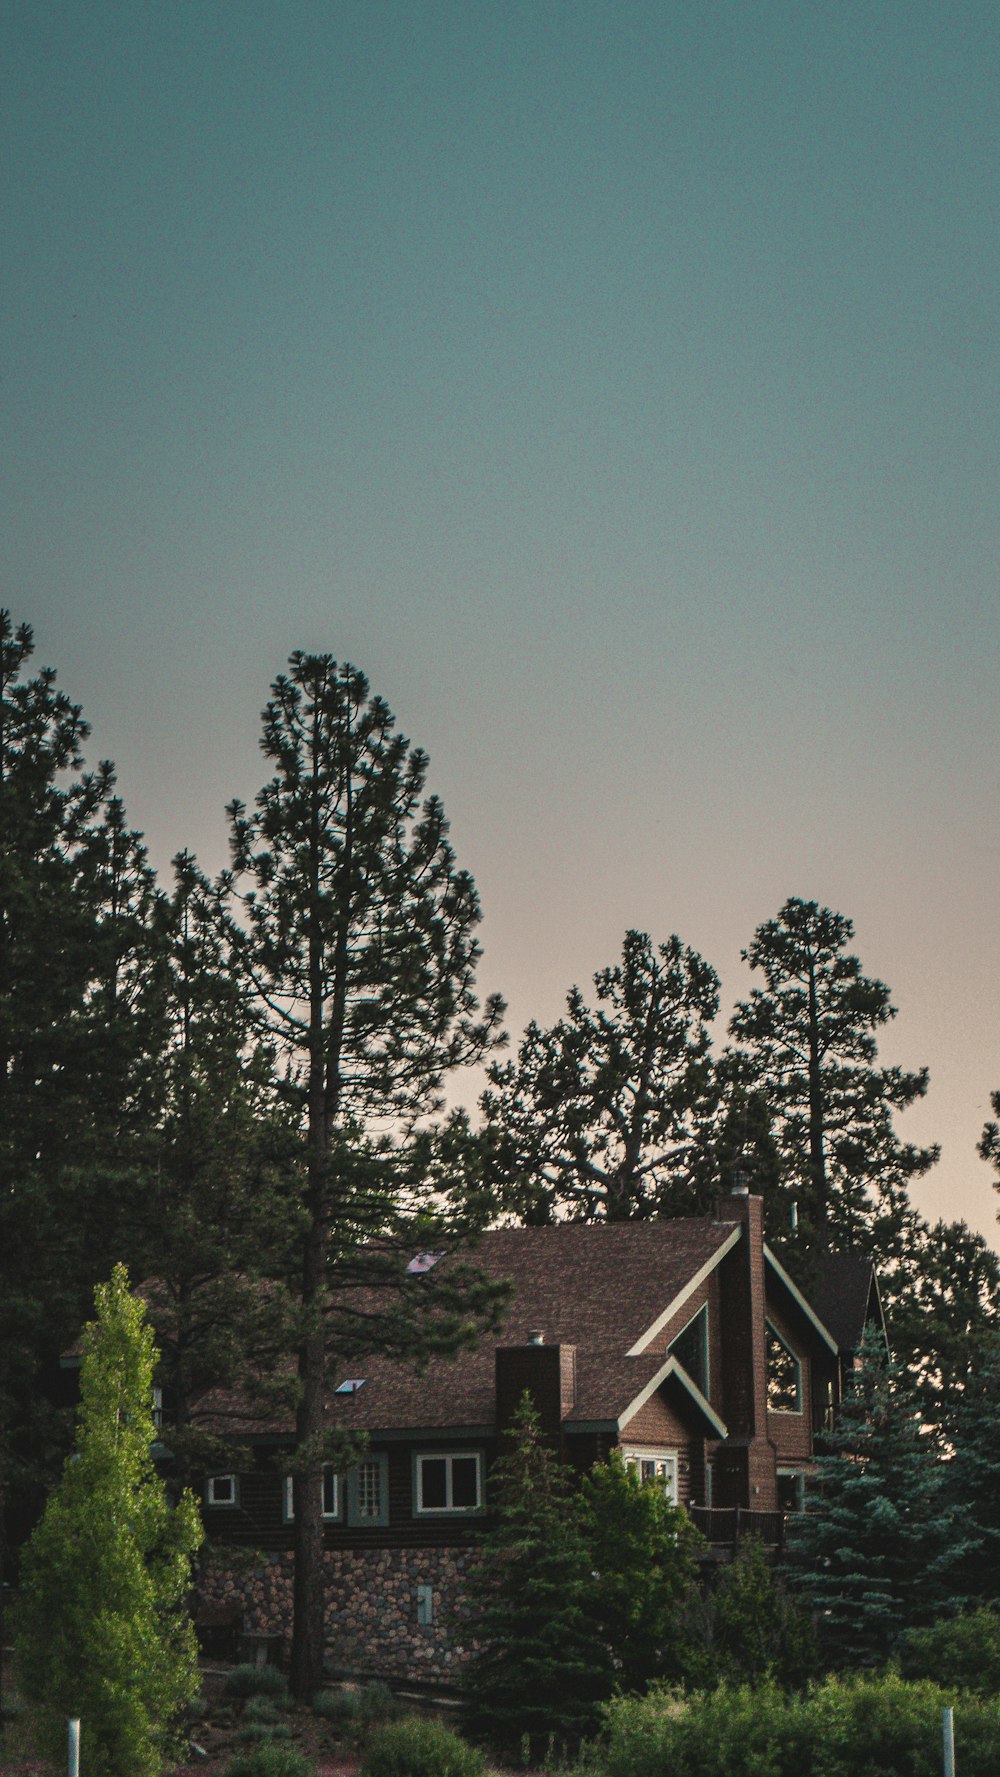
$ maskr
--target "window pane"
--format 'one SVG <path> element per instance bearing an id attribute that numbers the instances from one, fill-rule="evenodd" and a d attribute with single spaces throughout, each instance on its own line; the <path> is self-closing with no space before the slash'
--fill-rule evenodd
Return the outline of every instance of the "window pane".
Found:
<path id="1" fill-rule="evenodd" d="M 801 1410 L 801 1390 L 800 1365 L 794 1354 L 770 1325 L 767 1331 L 767 1406 L 771 1412 L 797 1412 Z"/>
<path id="2" fill-rule="evenodd" d="M 426 1509 L 438 1509 L 447 1507 L 447 1466 L 445 1458 L 421 1458 L 421 1504 Z"/>
<path id="3" fill-rule="evenodd" d="M 456 1507 L 475 1508 L 478 1504 L 478 1465 L 475 1457 L 463 1457 L 452 1460 L 452 1504 Z"/>
<path id="4" fill-rule="evenodd" d="M 708 1397 L 707 1332 L 707 1307 L 704 1307 L 673 1342 L 669 1349 L 686 1371 L 702 1394 Z"/>
<path id="5" fill-rule="evenodd" d="M 337 1515 L 338 1506 L 337 1502 L 338 1484 L 337 1474 L 326 1468 L 323 1474 L 323 1515 L 331 1517 Z"/>
<path id="6" fill-rule="evenodd" d="M 367 1519 L 377 1518 L 381 1511 L 381 1469 L 378 1461 L 367 1461 L 360 1465 L 358 1473 L 358 1496 L 360 1517 Z"/>

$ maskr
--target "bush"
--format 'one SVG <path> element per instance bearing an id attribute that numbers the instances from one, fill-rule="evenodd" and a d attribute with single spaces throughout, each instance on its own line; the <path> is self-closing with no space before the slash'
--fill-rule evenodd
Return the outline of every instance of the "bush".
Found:
<path id="1" fill-rule="evenodd" d="M 227 1676 L 224 1686 L 224 1694 L 230 1697 L 239 1698 L 267 1697 L 284 1700 L 287 1696 L 287 1682 L 276 1667 L 268 1665 L 243 1664 L 233 1668 Z"/>
<path id="2" fill-rule="evenodd" d="M 912 1680 L 929 1679 L 944 1687 L 965 1690 L 986 1697 L 1000 1695 L 1000 1616 L 992 1609 L 983 1607 L 951 1620 L 940 1622 L 927 1629 L 912 1630 L 903 1636 L 899 1648 L 899 1664 L 903 1677 Z"/>
<path id="3" fill-rule="evenodd" d="M 362 1690 L 359 1699 L 359 1708 L 362 1725 L 365 1730 L 380 1724 L 398 1721 L 404 1712 L 402 1705 L 387 1685 L 380 1681 L 373 1681 Z"/>
<path id="4" fill-rule="evenodd" d="M 243 1715 L 244 1722 L 253 1722 L 267 1724 L 277 1723 L 280 1719 L 281 1711 L 277 1702 L 273 1696 L 266 1694 L 260 1694 L 249 1697 Z"/>
<path id="5" fill-rule="evenodd" d="M 252 1749 L 238 1752 L 227 1767 L 226 1777 L 315 1777 L 315 1768 L 307 1758 L 291 1746 L 270 1740 Z"/>
<path id="6" fill-rule="evenodd" d="M 437 1720 L 412 1717 L 398 1723 L 384 1725 L 373 1733 L 367 1745 L 361 1769 L 362 1777 L 485 1777 L 486 1768 L 481 1754 L 453 1731 Z"/>
<path id="7" fill-rule="evenodd" d="M 941 1767 L 942 1712 L 948 1695 L 932 1684 L 911 1684 L 892 1673 L 875 1679 L 829 1679 L 801 1697 L 790 1697 L 772 1683 L 689 1695 L 659 1689 L 642 1698 L 616 1699 L 605 1708 L 605 1734 L 596 1759 L 603 1777 L 665 1777 L 665 1773 L 682 1772 L 688 1777 L 832 1777 L 938 1777 Z M 963 1777 L 995 1777 L 1000 1767 L 1000 1709 L 968 1696 L 955 1706 L 956 1765 Z"/>
<path id="8" fill-rule="evenodd" d="M 312 1708 L 314 1713 L 341 1731 L 353 1731 L 360 1723 L 362 1712 L 361 1697 L 357 1690 L 340 1687 L 319 1692 L 313 1697 Z"/>

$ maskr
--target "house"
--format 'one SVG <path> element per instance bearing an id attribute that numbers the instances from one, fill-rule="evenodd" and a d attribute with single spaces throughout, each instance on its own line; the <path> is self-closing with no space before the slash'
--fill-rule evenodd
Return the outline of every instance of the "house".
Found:
<path id="1" fill-rule="evenodd" d="M 851 1348 L 878 1302 L 869 1264 L 848 1258 L 831 1297 L 841 1320 L 837 1334 L 801 1293 L 763 1240 L 762 1200 L 743 1192 L 723 1200 L 714 1218 L 496 1229 L 484 1236 L 475 1258 L 487 1275 L 512 1281 L 513 1295 L 501 1336 L 449 1360 L 433 1359 L 421 1376 L 396 1361 L 372 1359 L 333 1380 L 328 1422 L 366 1434 L 365 1456 L 349 1473 L 324 1475 L 324 1507 L 330 1661 L 338 1668 L 398 1679 L 448 1680 L 461 1666 L 461 1585 L 489 1504 L 489 1471 L 502 1432 L 528 1389 L 561 1458 L 583 1473 L 614 1449 L 691 1512 L 710 1540 L 730 1539 L 740 1523 L 778 1541 L 784 1513 L 801 1507 L 803 1478 L 813 1462 L 816 1438 L 838 1407 Z M 291 1615 L 290 1483 L 280 1464 L 288 1429 L 261 1420 L 249 1432 L 255 1456 L 244 1472 L 207 1476 L 202 1507 L 210 1548 L 202 1585 L 202 1608 L 215 1614 L 238 1605 L 251 1635 L 287 1639 Z M 433 1254 L 413 1258 L 417 1276 L 437 1263 Z"/>

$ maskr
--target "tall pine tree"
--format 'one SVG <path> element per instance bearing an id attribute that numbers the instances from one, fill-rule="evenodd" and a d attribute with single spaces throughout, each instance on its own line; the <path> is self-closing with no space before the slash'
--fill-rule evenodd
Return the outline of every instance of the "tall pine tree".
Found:
<path id="1" fill-rule="evenodd" d="M 705 1172 L 709 1125 L 715 1102 L 708 1024 L 718 1009 L 718 979 L 711 967 L 675 936 L 656 946 L 644 932 L 627 932 L 620 963 L 594 975 L 596 1004 L 590 1006 L 577 986 L 567 995 L 567 1015 L 546 1031 L 529 1024 L 515 1060 L 489 1068 L 490 1085 L 482 1099 L 485 1131 L 505 1203 L 530 1223 L 567 1215 L 573 1219 L 639 1220 L 662 1213 L 691 1214 L 704 1208 L 712 1189 Z"/>
<path id="2" fill-rule="evenodd" d="M 237 802 L 230 809 L 233 866 L 220 886 L 230 956 L 260 1038 L 274 1050 L 274 1083 L 295 1115 L 302 1139 L 297 1211 L 300 1234 L 296 1293 L 299 1307 L 297 1450 L 293 1457 L 295 1578 L 292 1682 L 297 1695 L 309 1696 L 321 1682 L 324 1647 L 322 1465 L 328 1454 L 325 1395 L 338 1365 L 357 1365 L 374 1349 L 410 1354 L 467 1340 L 491 1310 L 492 1291 L 482 1280 L 410 1276 L 405 1265 L 416 1247 L 446 1250 L 469 1233 L 468 1220 L 442 1206 L 426 1120 L 440 1110 L 440 1088 L 446 1071 L 481 1057 L 496 1037 L 503 1008 L 495 998 L 480 1012 L 475 993 L 480 909 L 472 879 L 457 868 L 441 803 L 424 795 L 427 759 L 397 731 L 390 711 L 358 670 L 329 658 L 296 653 L 265 709 L 261 746 L 272 772 L 250 812 Z M 369 1291 L 359 1313 L 357 1287 Z"/>
<path id="3" fill-rule="evenodd" d="M 895 1131 L 894 1116 L 925 1093 L 928 1074 L 877 1065 L 878 1033 L 895 1015 L 886 985 L 862 974 L 860 962 L 847 948 L 853 936 L 852 921 L 813 902 L 791 898 L 776 918 L 759 926 L 744 958 L 765 982 L 737 1005 L 729 1028 L 739 1047 L 726 1055 L 726 1072 L 735 1089 L 762 1094 L 767 1103 L 780 1159 L 780 1181 L 769 1206 L 769 1234 L 793 1253 L 863 1243 L 888 1247 L 908 1211 L 907 1186 L 932 1166 L 939 1151 L 902 1142 Z M 796 1205 L 798 1239 L 789 1239 L 792 1201 Z"/>

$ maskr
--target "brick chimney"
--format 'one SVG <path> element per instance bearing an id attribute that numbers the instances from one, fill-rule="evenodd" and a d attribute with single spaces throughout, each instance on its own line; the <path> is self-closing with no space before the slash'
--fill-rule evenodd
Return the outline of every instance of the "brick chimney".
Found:
<path id="1" fill-rule="evenodd" d="M 500 1434 L 509 1426 L 527 1389 L 538 1412 L 544 1436 L 561 1452 L 563 1443 L 562 1425 L 575 1400 L 576 1347 L 569 1345 L 549 1345 L 545 1343 L 543 1331 L 531 1332 L 527 1344 L 496 1348 L 495 1359 L 497 1428 Z"/>
<path id="2" fill-rule="evenodd" d="M 767 1435 L 767 1380 L 765 1266 L 763 1247 L 763 1199 L 738 1186 L 718 1204 L 716 1220 L 741 1223 L 742 1239 L 723 1261 L 721 1279 L 722 1346 L 724 1351 L 722 1413 L 731 1434 L 716 1456 L 717 1503 L 773 1511 L 777 1504 L 776 1452 Z"/>

